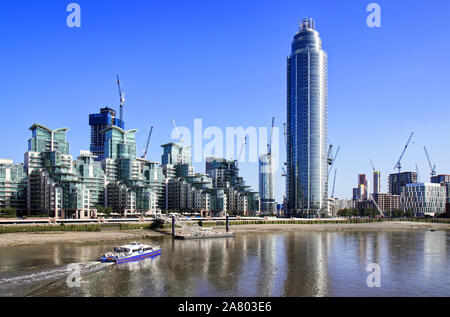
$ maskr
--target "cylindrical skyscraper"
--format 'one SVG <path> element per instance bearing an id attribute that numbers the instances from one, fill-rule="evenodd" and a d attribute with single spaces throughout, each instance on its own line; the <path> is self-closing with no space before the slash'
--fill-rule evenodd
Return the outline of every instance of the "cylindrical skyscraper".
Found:
<path id="1" fill-rule="evenodd" d="M 287 205 L 288 216 L 297 216 L 316 217 L 327 209 L 327 191 L 328 177 L 327 154 L 327 54 L 322 49 L 322 44 L 318 33 L 315 29 L 314 20 L 309 18 L 301 21 L 299 31 L 294 37 L 292 44 L 292 53 L 288 59 L 287 72 L 287 175 L 286 179 Z"/>
<path id="2" fill-rule="evenodd" d="M 260 155 L 259 162 L 259 184 L 260 206 L 260 210 L 262 215 L 274 215 L 276 212 L 276 203 L 274 197 L 274 176 L 273 161 L 274 157 L 270 154 Z"/>

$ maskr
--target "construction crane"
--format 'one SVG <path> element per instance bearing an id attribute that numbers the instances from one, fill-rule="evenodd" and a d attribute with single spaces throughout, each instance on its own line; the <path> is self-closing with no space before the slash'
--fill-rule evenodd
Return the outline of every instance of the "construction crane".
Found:
<path id="1" fill-rule="evenodd" d="M 117 82 L 119 91 L 120 103 L 120 120 L 122 125 L 123 123 L 123 107 L 125 103 L 125 96 L 124 92 L 121 88 L 120 84 L 119 75 L 117 75 Z"/>
<path id="2" fill-rule="evenodd" d="M 333 160 L 331 156 L 331 153 L 333 146 L 334 145 L 330 144 L 328 149 L 327 158 L 327 163 L 328 165 L 332 165 Z"/>
<path id="3" fill-rule="evenodd" d="M 238 167 L 239 159 L 240 161 L 243 151 L 244 150 L 247 143 L 247 136 L 245 137 L 240 150 L 239 155 L 236 161 L 236 168 Z"/>
<path id="4" fill-rule="evenodd" d="M 372 159 L 370 159 L 371 165 L 374 173 L 376 171 L 374 165 L 372 161 Z"/>
<path id="5" fill-rule="evenodd" d="M 286 123 L 283 123 L 283 130 L 285 145 L 286 150 L 287 148 L 287 127 Z M 287 200 L 286 195 L 283 195 L 283 210 L 284 214 L 286 214 L 287 204 Z M 283 177 L 287 177 L 286 166 L 287 168 L 287 163 L 288 162 L 284 161 L 284 165 L 282 168 L 282 172 L 281 176 Z"/>
<path id="6" fill-rule="evenodd" d="M 286 150 L 287 148 L 287 127 L 285 122 L 283 125 L 283 130 L 285 145 Z M 282 169 L 282 175 L 280 176 L 285 177 L 287 176 L 286 169 L 287 163 L 286 161 L 282 164 L 284 164 L 284 167 Z"/>
<path id="7" fill-rule="evenodd" d="M 405 152 L 412 138 L 413 134 L 413 132 L 412 131 L 410 136 L 399 158 L 395 167 L 393 168 L 398 170 L 397 182 L 398 186 L 398 193 L 396 194 L 400 194 L 401 187 L 400 184 L 401 162 L 401 158 L 402 159 Z"/>
<path id="8" fill-rule="evenodd" d="M 337 169 L 335 169 L 333 184 L 332 193 L 331 198 L 334 198 L 335 185 L 336 181 L 336 177 Z"/>
<path id="9" fill-rule="evenodd" d="M 271 155 L 272 145 L 273 132 L 275 121 L 275 117 L 273 117 L 272 120 L 272 124 L 270 134 L 269 142 L 267 146 L 268 150 L 267 148 L 267 154 L 270 155 Z"/>
<path id="10" fill-rule="evenodd" d="M 173 118 L 172 121 L 172 122 L 179 138 L 179 141 L 182 146 L 184 142 L 184 138 L 182 134 L 181 135 L 178 129 L 174 120 Z"/>
<path id="11" fill-rule="evenodd" d="M 340 147 L 339 145 L 335 155 L 334 154 L 334 158 L 331 158 L 331 163 L 330 167 L 328 171 L 328 175 L 330 175 L 331 172 L 337 157 L 339 153 Z M 330 160 L 330 157 L 329 158 Z"/>
<path id="12" fill-rule="evenodd" d="M 408 146 L 412 138 L 413 134 L 413 132 L 412 132 L 402 152 L 399 158 L 395 167 L 393 168 L 398 170 L 398 174 L 400 174 L 401 170 L 401 161 Z"/>
<path id="13" fill-rule="evenodd" d="M 419 173 L 418 166 L 416 163 L 415 166 L 417 177 L 417 181 L 420 182 L 420 178 Z"/>
<path id="14" fill-rule="evenodd" d="M 427 150 L 425 146 L 424 147 L 424 148 L 428 162 L 431 172 L 431 177 L 435 176 L 436 174 L 436 165 L 434 165 L 432 164 Z"/>
<path id="15" fill-rule="evenodd" d="M 146 145 L 145 150 L 142 156 L 141 157 L 142 159 L 146 159 L 150 141 L 153 129 L 153 126 L 152 126 L 149 133 Z"/>
<path id="16" fill-rule="evenodd" d="M 371 195 L 369 199 L 372 202 L 378 211 L 380 216 L 384 217 L 384 213 L 383 212 L 376 201 L 375 200 Z"/>

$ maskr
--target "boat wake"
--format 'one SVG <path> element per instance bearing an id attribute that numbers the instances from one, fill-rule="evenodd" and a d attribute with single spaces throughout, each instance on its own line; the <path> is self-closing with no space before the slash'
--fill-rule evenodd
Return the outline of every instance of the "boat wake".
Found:
<path id="1" fill-rule="evenodd" d="M 24 271 L 4 274 L 0 274 L 0 296 L 24 296 L 36 289 L 57 281 L 69 278 L 70 275 L 76 273 L 82 276 L 88 274 L 94 273 L 105 269 L 111 266 L 114 263 L 87 262 L 82 263 L 72 263 L 68 265 L 37 271 Z"/>

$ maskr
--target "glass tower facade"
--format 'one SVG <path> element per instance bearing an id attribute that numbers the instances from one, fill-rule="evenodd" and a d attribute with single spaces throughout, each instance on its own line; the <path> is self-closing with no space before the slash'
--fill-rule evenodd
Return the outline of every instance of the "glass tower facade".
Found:
<path id="1" fill-rule="evenodd" d="M 106 128 L 111 126 L 115 126 L 125 130 L 125 123 L 118 118 L 116 118 L 116 112 L 110 108 L 106 107 L 100 109 L 100 113 L 92 114 L 89 115 L 89 124 L 91 127 L 91 138 L 90 151 L 96 156 L 95 161 L 101 161 L 105 156 L 104 150 L 105 140 L 105 135 L 101 132 Z"/>
<path id="2" fill-rule="evenodd" d="M 286 179 L 287 205 L 287 216 L 318 217 L 321 212 L 325 214 L 327 207 L 327 186 L 328 180 L 327 149 L 327 54 L 322 49 L 321 39 L 315 28 L 314 20 L 309 18 L 301 21 L 299 31 L 294 37 L 292 44 L 292 51 L 287 61 L 287 175 Z"/>
<path id="3" fill-rule="evenodd" d="M 259 161 L 259 191 L 261 208 L 261 214 L 266 215 L 272 215 L 276 213 L 276 203 L 274 197 L 274 184 L 273 161 L 273 156 L 269 154 L 265 154 L 260 156 Z"/>

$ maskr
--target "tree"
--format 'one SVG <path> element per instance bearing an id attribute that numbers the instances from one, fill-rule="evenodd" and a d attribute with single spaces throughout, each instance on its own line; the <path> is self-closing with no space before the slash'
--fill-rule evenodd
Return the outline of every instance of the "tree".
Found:
<path id="1" fill-rule="evenodd" d="M 110 207 L 100 206 L 100 205 L 96 207 L 98 213 L 102 213 L 106 215 L 107 216 L 108 216 L 113 212 L 113 208 L 109 206 Z"/>
<path id="2" fill-rule="evenodd" d="M 16 210 L 17 209 L 8 207 L 9 208 L 0 209 L 0 217 L 11 218 L 13 218 L 17 216 L 16 214 Z"/>
<path id="3" fill-rule="evenodd" d="M 393 210 L 390 212 L 390 216 L 393 218 L 396 218 L 403 217 L 403 213 L 404 214 L 402 210 L 396 209 L 397 210 Z"/>

